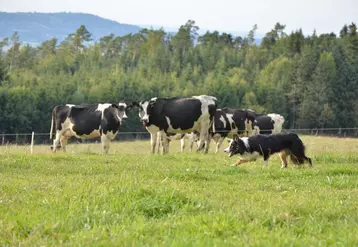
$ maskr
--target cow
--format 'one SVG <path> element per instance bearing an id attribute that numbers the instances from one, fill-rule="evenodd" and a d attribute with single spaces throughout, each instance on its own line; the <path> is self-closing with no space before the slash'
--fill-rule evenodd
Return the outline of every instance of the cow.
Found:
<path id="1" fill-rule="evenodd" d="M 63 151 L 66 151 L 67 140 L 73 136 L 83 139 L 90 139 L 100 137 L 104 154 L 108 154 L 109 146 L 110 141 L 114 139 L 118 132 L 119 128 L 123 121 L 127 119 L 126 110 L 130 108 L 126 103 L 120 103 L 116 104 L 108 103 L 103 104 L 95 104 L 73 105 L 69 104 L 65 105 L 58 105 L 53 108 L 50 135 L 50 139 L 52 139 L 54 121 L 56 126 L 56 136 L 52 147 L 53 153 L 57 150 L 61 144 Z"/>
<path id="2" fill-rule="evenodd" d="M 149 100 L 145 100 L 138 103 L 134 101 L 132 104 L 139 107 L 139 116 L 141 121 L 151 135 L 151 153 L 155 153 L 155 148 L 159 130 L 163 144 L 163 153 L 168 153 L 168 144 L 167 133 L 189 133 L 196 130 L 196 131 L 200 132 L 198 151 L 201 151 L 205 147 L 204 153 L 208 152 L 210 140 L 209 129 L 214 128 L 213 121 L 216 109 L 216 98 L 212 96 L 200 95 L 200 96 L 164 98 L 153 98 Z"/>
<path id="3" fill-rule="evenodd" d="M 248 136 L 252 129 L 252 123 L 254 122 L 255 118 L 249 110 L 243 109 L 238 109 L 225 107 L 216 111 L 214 120 L 215 122 L 215 132 L 211 133 L 213 139 L 216 143 L 216 149 L 215 153 L 217 153 L 221 146 L 223 141 L 226 137 L 233 138 L 234 136 L 239 137 Z"/>
<path id="4" fill-rule="evenodd" d="M 282 132 L 282 127 L 285 121 L 284 117 L 279 114 L 274 113 L 266 114 L 257 114 L 254 112 L 251 113 L 255 116 L 255 119 L 252 124 L 252 131 L 251 135 L 266 134 L 276 134 Z"/>
<path id="5" fill-rule="evenodd" d="M 239 137 L 246 137 L 254 135 L 263 134 L 274 134 L 282 132 L 282 126 L 284 122 L 284 117 L 280 115 L 275 113 L 265 114 L 259 114 L 249 109 L 243 109 L 227 108 L 217 109 L 214 120 L 215 128 L 215 132 L 211 133 L 212 138 L 216 143 L 216 149 L 215 154 L 219 151 L 223 141 L 226 137 L 230 138 Z M 189 141 L 193 142 L 194 138 Z M 192 146 L 192 143 L 189 144 Z"/>

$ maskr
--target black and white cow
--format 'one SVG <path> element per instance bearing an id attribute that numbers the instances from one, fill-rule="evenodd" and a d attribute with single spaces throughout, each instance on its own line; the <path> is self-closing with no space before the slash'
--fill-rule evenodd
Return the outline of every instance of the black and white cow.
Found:
<path id="1" fill-rule="evenodd" d="M 282 126 L 284 122 L 284 117 L 278 114 L 273 113 L 267 114 L 258 114 L 252 110 L 246 109 L 223 108 L 216 110 L 214 122 L 215 128 L 215 132 L 211 133 L 213 139 L 216 143 L 216 153 L 217 153 L 222 144 L 223 140 L 227 137 L 229 138 L 238 137 L 246 137 L 254 135 L 263 134 L 274 134 L 282 132 Z M 194 139 L 189 140 L 193 141 Z"/>
<path id="2" fill-rule="evenodd" d="M 52 118 L 50 134 L 50 139 L 52 139 L 54 121 L 56 126 L 56 135 L 52 149 L 55 153 L 61 143 L 62 151 L 66 151 L 67 140 L 73 136 L 83 139 L 90 139 L 98 137 L 101 137 L 101 141 L 104 153 L 108 153 L 110 141 L 114 139 L 123 120 L 127 119 L 126 109 L 131 108 L 124 103 L 113 104 L 106 103 L 104 104 L 72 105 L 68 104 L 55 106 L 52 112 Z"/>
<path id="3" fill-rule="evenodd" d="M 212 137 L 216 143 L 216 153 L 217 153 L 222 144 L 223 140 L 227 137 L 232 138 L 235 136 L 241 137 L 248 136 L 251 130 L 253 121 L 254 122 L 255 118 L 250 111 L 243 109 L 226 108 L 218 109 L 215 114 L 215 132 L 212 133 Z"/>
<path id="4" fill-rule="evenodd" d="M 163 153 L 168 153 L 168 144 L 167 133 L 189 133 L 196 130 L 200 132 L 199 144 L 198 151 L 202 150 L 205 144 L 205 153 L 209 152 L 208 151 L 210 140 L 209 130 L 213 125 L 213 120 L 216 109 L 216 98 L 212 96 L 200 95 L 201 96 L 165 98 L 152 98 L 151 100 L 138 102 L 139 104 L 134 102 L 133 105 L 138 105 L 140 119 L 143 123 L 143 124 L 151 135 L 151 152 L 154 153 L 157 140 L 157 137 L 159 130 L 162 137 L 163 147 Z"/>
<path id="5" fill-rule="evenodd" d="M 255 114 L 255 119 L 252 124 L 252 133 L 249 135 L 268 134 L 276 134 L 282 132 L 283 126 L 283 125 L 285 121 L 284 117 L 279 114 L 274 113 L 266 114 L 257 114 L 253 112 L 254 116 Z"/>

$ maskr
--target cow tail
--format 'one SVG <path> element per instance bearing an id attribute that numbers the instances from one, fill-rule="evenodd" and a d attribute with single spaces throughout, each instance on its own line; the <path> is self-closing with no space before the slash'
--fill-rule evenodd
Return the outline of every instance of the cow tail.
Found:
<path id="1" fill-rule="evenodd" d="M 51 127 L 50 132 L 50 141 L 52 138 L 53 132 L 54 118 L 54 111 L 52 111 Z"/>

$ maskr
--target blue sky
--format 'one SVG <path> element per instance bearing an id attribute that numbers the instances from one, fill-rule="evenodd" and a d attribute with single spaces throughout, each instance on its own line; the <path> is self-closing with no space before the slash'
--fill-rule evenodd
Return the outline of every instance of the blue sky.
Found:
<path id="1" fill-rule="evenodd" d="M 223 0 L 217 1 L 203 0 L 127 0 L 57 0 L 0 0 L 0 11 L 15 12 L 25 12 L 29 11 L 44 12 L 58 12 L 62 11 L 90 13 L 122 23 L 145 25 L 162 26 L 172 28 L 176 28 L 183 24 L 189 19 L 195 20 L 198 26 L 204 29 L 226 31 L 249 31 L 254 24 L 258 25 L 258 33 L 266 33 L 278 22 L 286 25 L 286 33 L 301 27 L 306 34 L 311 34 L 315 28 L 318 33 L 334 32 L 338 33 L 344 24 L 353 22 L 358 23 L 358 0 L 302 0 L 298 1 L 282 0 Z"/>

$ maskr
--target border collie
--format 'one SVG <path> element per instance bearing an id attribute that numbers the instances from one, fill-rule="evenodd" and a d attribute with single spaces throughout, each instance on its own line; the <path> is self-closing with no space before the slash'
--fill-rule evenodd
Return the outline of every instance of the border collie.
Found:
<path id="1" fill-rule="evenodd" d="M 312 168 L 312 162 L 310 158 L 305 155 L 305 147 L 302 141 L 297 134 L 293 133 L 277 133 L 279 134 L 263 135 L 261 134 L 248 137 L 238 138 L 237 136 L 230 141 L 230 146 L 223 151 L 229 153 L 229 157 L 230 157 L 236 154 L 240 154 L 242 158 L 230 166 L 236 166 L 246 162 L 253 161 L 257 160 L 259 157 L 263 157 L 264 161 L 264 166 L 267 167 L 270 156 L 275 153 L 279 153 L 282 165 L 282 169 L 287 167 L 287 162 L 286 157 L 290 155 L 291 161 L 295 164 L 303 164 L 306 160 Z"/>

